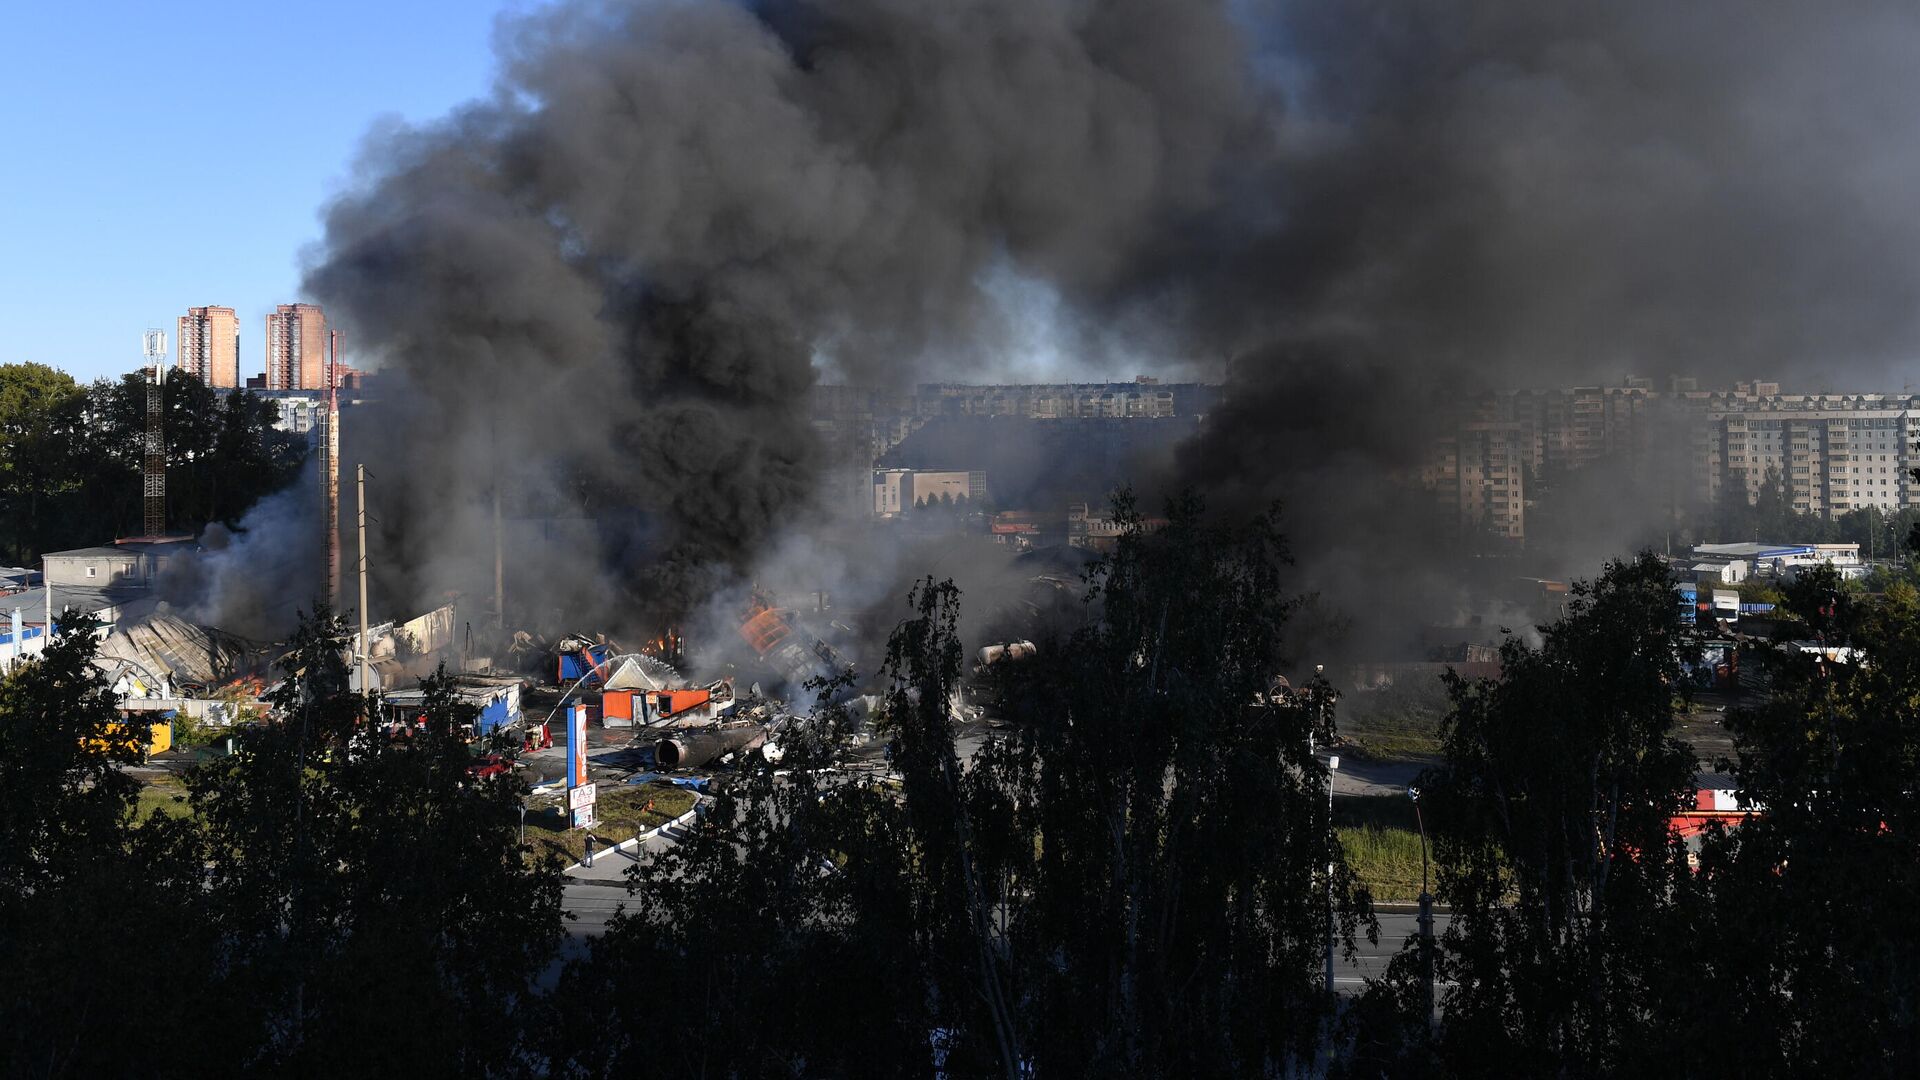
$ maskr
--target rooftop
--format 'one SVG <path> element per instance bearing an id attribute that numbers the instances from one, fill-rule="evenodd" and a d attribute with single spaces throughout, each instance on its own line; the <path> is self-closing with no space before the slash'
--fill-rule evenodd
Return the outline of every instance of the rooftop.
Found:
<path id="1" fill-rule="evenodd" d="M 95 614 L 104 610 L 138 601 L 149 601 L 153 599 L 153 591 L 143 587 L 92 588 L 60 585 L 52 589 L 56 617 L 60 611 L 72 608 L 87 614 Z M 48 602 L 46 586 L 37 586 L 0 597 L 0 611 L 23 608 L 29 619 L 37 613 L 44 616 Z"/>
<path id="2" fill-rule="evenodd" d="M 194 538 L 189 536 L 169 536 L 153 538 L 129 538 L 110 545 L 98 545 L 69 550 L 45 553 L 43 558 L 103 558 L 126 554 L 147 552 L 159 549 L 182 549 L 194 543 Z"/>

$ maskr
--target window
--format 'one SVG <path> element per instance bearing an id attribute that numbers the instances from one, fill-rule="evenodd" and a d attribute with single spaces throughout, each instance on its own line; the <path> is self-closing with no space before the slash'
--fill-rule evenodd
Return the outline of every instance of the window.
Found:
<path id="1" fill-rule="evenodd" d="M 97 567 L 93 566 L 88 566 L 86 569 L 86 576 L 89 578 L 93 578 L 97 576 Z"/>

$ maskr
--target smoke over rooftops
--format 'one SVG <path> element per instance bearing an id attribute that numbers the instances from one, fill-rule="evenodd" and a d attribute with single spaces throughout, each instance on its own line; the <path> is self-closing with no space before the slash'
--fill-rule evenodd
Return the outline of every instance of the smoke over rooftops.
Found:
<path id="1" fill-rule="evenodd" d="M 646 563 L 654 588 L 692 595 L 709 569 L 744 569 L 774 529 L 802 526 L 813 502 L 819 456 L 804 406 L 818 364 L 852 381 L 893 384 L 964 369 L 1007 323 L 986 285 L 1006 265 L 1046 281 L 1081 311 L 1140 284 L 1139 267 L 1187 221 L 1222 202 L 1216 179 L 1227 162 L 1263 140 L 1265 105 L 1245 70 L 1247 54 L 1222 5 L 1136 2 L 1077 5 L 1001 0 L 935 5 L 868 2 L 571 4 L 504 28 L 502 81 L 495 95 L 429 127 L 386 132 L 369 145 L 361 186 L 327 211 L 325 246 L 307 281 L 362 351 L 407 377 L 418 413 L 359 439 L 361 456 L 406 463 L 385 473 L 390 531 L 433 531 L 432 550 L 488 535 L 474 512 L 497 483 L 577 499 L 589 512 L 643 510 L 655 531 Z"/>
<path id="2" fill-rule="evenodd" d="M 307 284 L 363 354 L 404 375 L 416 396 L 408 416 L 350 435 L 349 455 L 385 462 L 381 550 L 398 552 L 397 581 L 451 576 L 439 563 L 487 536 L 483 507 L 500 484 L 511 502 L 646 520 L 645 542 L 575 557 L 618 582 L 637 560 L 656 595 L 689 599 L 716 579 L 748 568 L 773 531 L 806 523 L 822 458 L 806 420 L 803 393 L 822 368 L 855 383 L 965 376 L 1011 336 L 994 281 L 1042 282 L 1080 345 L 1149 340 L 1170 365 L 1212 365 L 1228 355 L 1253 393 L 1290 394 L 1301 343 L 1351 339 L 1367 364 L 1337 378 L 1394 382 L 1396 398 L 1432 378 L 1550 383 L 1678 368 L 1706 376 L 1836 362 L 1870 380 L 1913 353 L 1916 309 L 1916 11 L 1889 3 L 1832 11 L 1788 3 L 1288 3 L 800 0 L 566 4 L 501 28 L 502 74 L 494 94 L 431 126 L 385 131 L 369 142 L 359 186 L 331 207 Z M 1404 461 L 1406 429 L 1364 422 L 1369 395 L 1320 393 L 1303 425 L 1370 433 L 1384 462 Z M 1291 434 L 1264 481 L 1233 476 L 1240 496 L 1312 490 L 1325 440 Z M 1224 413 L 1211 445 L 1236 445 L 1235 423 L 1266 422 L 1249 409 Z M 1346 446 L 1332 476 L 1344 477 L 1377 448 Z M 1193 481 L 1221 475 L 1205 447 L 1189 455 Z"/>

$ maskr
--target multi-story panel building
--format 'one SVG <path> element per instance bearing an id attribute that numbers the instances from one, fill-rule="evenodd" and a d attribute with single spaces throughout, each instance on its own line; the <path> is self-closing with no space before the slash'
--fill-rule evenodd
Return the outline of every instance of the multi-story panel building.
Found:
<path id="1" fill-rule="evenodd" d="M 272 390 L 297 390 L 324 389 L 326 385 L 326 331 L 323 310 L 317 305 L 298 303 L 281 305 L 266 317 L 266 388 Z"/>
<path id="2" fill-rule="evenodd" d="M 220 388 L 236 388 L 240 386 L 239 365 L 239 324 L 235 310 L 226 306 L 191 307 L 177 322 L 177 366 L 197 376 L 210 386 Z"/>
<path id="3" fill-rule="evenodd" d="M 1835 515 L 1869 507 L 1896 509 L 1920 505 L 1920 492 L 1909 472 L 1920 465 L 1914 442 L 1920 438 L 1920 397 L 1880 395 L 1786 395 L 1759 396 L 1717 395 L 1703 418 L 1705 437 L 1696 441 L 1689 474 L 1704 478 L 1707 497 L 1743 496 L 1755 501 L 1771 477 L 1793 509 L 1804 513 Z"/>
<path id="4" fill-rule="evenodd" d="M 924 384 L 917 388 L 912 405 L 914 414 L 924 417 L 951 416 L 1008 417 L 1045 420 L 1072 419 L 1161 418 L 1204 414 L 1211 406 L 1220 388 L 1202 384 L 1165 384 L 1144 375 L 1131 383 L 970 385 L 966 384 Z"/>
<path id="5" fill-rule="evenodd" d="M 1469 420 L 1438 440 L 1432 457 L 1422 472 L 1422 481 L 1448 516 L 1455 516 L 1464 530 L 1485 532 L 1515 540 L 1525 537 L 1526 475 L 1534 438 L 1531 426 L 1524 422 Z"/>

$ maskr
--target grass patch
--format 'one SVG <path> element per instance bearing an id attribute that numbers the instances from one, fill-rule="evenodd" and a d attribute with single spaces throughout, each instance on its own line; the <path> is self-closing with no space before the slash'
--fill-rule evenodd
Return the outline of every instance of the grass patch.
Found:
<path id="1" fill-rule="evenodd" d="M 1408 760 L 1437 756 L 1440 751 L 1440 725 L 1449 708 L 1445 687 L 1438 675 L 1407 675 L 1385 688 L 1344 693 L 1338 702 L 1338 732 L 1367 755 L 1384 760 Z"/>
<path id="2" fill-rule="evenodd" d="M 1419 835 L 1412 830 L 1369 826 L 1336 829 L 1348 863 L 1357 875 L 1370 889 L 1376 901 L 1412 901 L 1418 898 L 1421 882 L 1421 849 Z"/>
<path id="3" fill-rule="evenodd" d="M 1421 880 L 1421 845 L 1413 801 L 1402 795 L 1337 797 L 1334 801 L 1335 828 L 1349 864 L 1359 878 L 1368 885 L 1377 901 L 1414 901 L 1419 895 Z M 1436 868 L 1429 867 L 1430 885 Z"/>
<path id="4" fill-rule="evenodd" d="M 676 818 L 691 809 L 697 799 L 693 792 L 661 781 L 642 785 L 601 783 L 596 808 L 597 821 L 591 830 L 596 839 L 596 852 Z M 530 805 L 526 817 L 526 838 L 532 850 L 528 857 L 538 859 L 550 852 L 560 855 L 568 865 L 579 862 L 584 853 L 584 830 L 568 829 L 563 802 L 535 807 Z"/>
<path id="5" fill-rule="evenodd" d="M 144 783 L 140 787 L 134 810 L 134 821 L 143 822 L 157 814 L 172 817 L 189 817 L 192 811 L 185 801 L 186 789 L 177 779 L 168 778 Z"/>

